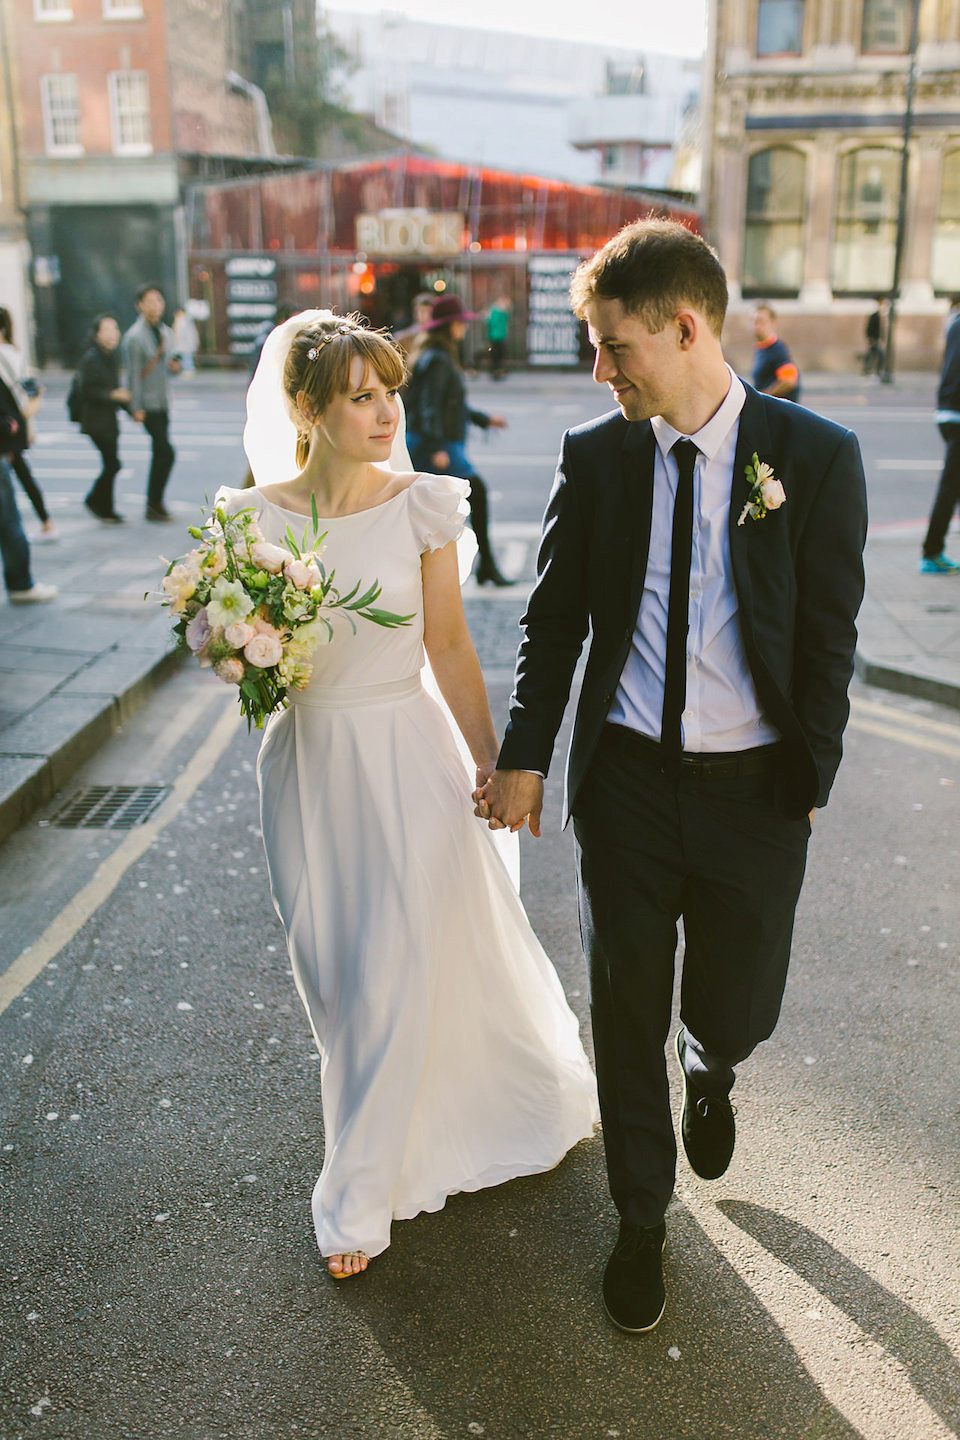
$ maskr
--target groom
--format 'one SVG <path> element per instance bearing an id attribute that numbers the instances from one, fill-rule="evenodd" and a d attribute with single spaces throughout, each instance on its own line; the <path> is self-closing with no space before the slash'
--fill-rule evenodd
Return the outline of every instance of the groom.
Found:
<path id="1" fill-rule="evenodd" d="M 527 606 L 508 725 L 495 774 L 475 794 L 476 812 L 494 828 L 524 824 L 539 836 L 543 785 L 584 639 L 592 635 L 567 767 L 565 813 L 574 820 L 582 933 L 590 976 L 592 1016 L 608 1175 L 621 1229 L 602 1281 L 605 1310 L 628 1333 L 653 1329 L 665 1308 L 661 1255 L 677 1160 L 665 1059 L 680 916 L 685 938 L 677 1054 L 684 1084 L 681 1137 L 693 1171 L 709 1180 L 725 1172 L 734 1149 L 733 1070 L 776 1027 L 814 807 L 825 805 L 840 759 L 863 579 L 866 500 L 857 437 L 808 411 L 745 387 L 724 361 L 720 339 L 727 301 L 725 273 L 705 241 L 671 221 L 641 221 L 626 227 L 575 273 L 570 297 L 595 349 L 594 379 L 609 385 L 620 409 L 566 433 L 544 523 L 537 582 Z"/>

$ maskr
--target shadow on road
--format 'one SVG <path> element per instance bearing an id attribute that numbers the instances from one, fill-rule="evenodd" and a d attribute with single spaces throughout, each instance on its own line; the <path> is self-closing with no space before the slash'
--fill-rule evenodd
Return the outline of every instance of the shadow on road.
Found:
<path id="1" fill-rule="evenodd" d="M 960 1362 L 931 1324 L 816 1233 L 777 1212 L 747 1202 L 728 1200 L 717 1205 L 727 1218 L 818 1291 L 908 1370 L 914 1388 L 953 1431 L 960 1429 Z"/>

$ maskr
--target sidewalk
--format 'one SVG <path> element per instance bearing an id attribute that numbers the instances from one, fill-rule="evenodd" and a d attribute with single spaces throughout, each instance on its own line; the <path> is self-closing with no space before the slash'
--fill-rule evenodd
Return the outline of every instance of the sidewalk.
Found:
<path id="1" fill-rule="evenodd" d="M 77 505 L 56 516 L 60 537 L 58 545 L 33 545 L 34 578 L 60 585 L 60 599 L 37 607 L 0 604 L 0 843 L 65 786 L 71 775 L 160 683 L 176 662 L 170 642 L 169 616 L 155 601 L 144 602 L 144 592 L 156 589 L 163 571 L 161 552 L 171 558 L 185 546 L 185 527 L 196 520 L 196 505 L 174 504 L 179 524 L 163 526 L 135 518 L 121 530 L 100 526 Z M 887 528 L 870 536 L 867 549 L 867 593 L 861 613 L 857 671 L 865 682 L 960 708 L 960 576 L 920 576 L 917 567 L 921 534 L 916 526 Z M 493 596 L 471 586 L 468 609 L 472 626 L 490 606 L 498 616 L 520 612 L 533 571 L 534 551 L 531 545 L 516 589 Z M 483 665 L 500 671 L 512 664 L 512 654 L 494 655 L 487 643 L 480 646 Z"/>

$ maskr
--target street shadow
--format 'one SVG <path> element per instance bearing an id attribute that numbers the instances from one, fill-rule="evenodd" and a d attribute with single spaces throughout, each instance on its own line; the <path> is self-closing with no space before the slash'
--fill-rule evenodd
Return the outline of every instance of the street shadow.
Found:
<path id="1" fill-rule="evenodd" d="M 303 1305 L 302 1361 L 291 1378 L 300 1394 L 328 1397 L 331 1375 L 310 1362 L 310 1331 L 334 1309 L 370 1337 L 421 1413 L 429 1415 L 437 1437 L 482 1434 L 489 1440 L 528 1435 L 583 1440 L 610 1435 L 626 1440 L 678 1440 L 709 1435 L 714 1440 L 859 1440 L 861 1435 L 825 1397 L 774 1320 L 685 1209 L 675 1202 L 669 1212 L 665 1271 L 669 1306 L 660 1327 L 646 1336 L 626 1336 L 609 1325 L 600 1303 L 600 1278 L 616 1229 L 616 1218 L 605 1196 L 601 1146 L 596 1140 L 577 1147 L 555 1171 L 449 1200 L 443 1212 L 394 1226 L 392 1246 L 372 1264 L 362 1283 L 338 1286 L 335 1295 L 316 1268 L 315 1306 Z M 364 1418 L 355 1398 L 337 1414 L 327 1409 L 325 1436 L 350 1437 Z"/>
<path id="2" fill-rule="evenodd" d="M 954 1433 L 960 1428 L 960 1361 L 931 1324 L 815 1232 L 775 1211 L 743 1201 L 721 1200 L 717 1207 L 732 1222 L 824 1296 L 906 1368 L 914 1388 Z"/>

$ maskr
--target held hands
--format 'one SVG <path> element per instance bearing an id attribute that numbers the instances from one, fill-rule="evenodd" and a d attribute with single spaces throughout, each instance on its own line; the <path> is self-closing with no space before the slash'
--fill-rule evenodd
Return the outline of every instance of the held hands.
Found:
<path id="1" fill-rule="evenodd" d="M 543 800 L 543 778 L 536 773 L 522 770 L 494 770 L 485 784 L 480 785 L 478 768 L 478 787 L 473 793 L 476 816 L 487 821 L 489 829 L 509 828 L 512 833 L 522 829 L 524 824 L 528 824 L 531 834 L 538 839 L 541 833 L 540 822 Z"/>

